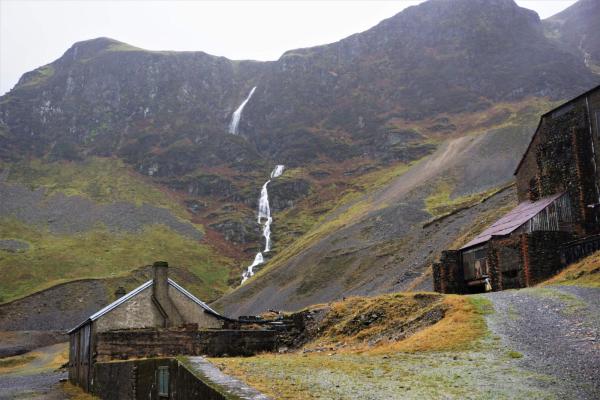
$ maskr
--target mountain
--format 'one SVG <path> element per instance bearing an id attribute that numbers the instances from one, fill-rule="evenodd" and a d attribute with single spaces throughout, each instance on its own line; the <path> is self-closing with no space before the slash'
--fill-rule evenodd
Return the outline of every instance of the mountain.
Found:
<path id="1" fill-rule="evenodd" d="M 548 36 L 555 39 L 564 46 L 565 50 L 570 51 L 582 57 L 587 66 L 597 73 L 600 73 L 600 31 L 598 28 L 598 15 L 600 15 L 600 2 L 593 0 L 581 0 L 570 7 L 558 14 L 544 21 L 544 25 Z"/>
<path id="2" fill-rule="evenodd" d="M 181 175 L 202 167 L 225 164 L 243 170 L 255 167 L 253 162 L 257 155 L 291 165 L 300 165 L 313 155 L 308 148 L 330 159 L 350 158 L 368 151 L 378 156 L 389 152 L 377 144 L 396 121 L 419 120 L 441 113 L 456 113 L 483 110 L 500 101 L 515 101 L 531 96 L 565 98 L 588 88 L 594 79 L 582 60 L 565 51 L 544 36 L 543 27 L 536 13 L 519 7 L 511 0 L 432 0 L 418 6 L 411 7 L 367 31 L 329 45 L 286 52 L 277 62 L 233 61 L 199 52 L 149 52 L 106 38 L 77 43 L 56 61 L 24 75 L 15 88 L 1 99 L 0 117 L 7 133 L 3 139 L 4 157 L 14 156 L 15 152 L 60 158 L 90 155 L 118 155 L 142 170 L 157 162 L 159 176 Z M 255 85 L 256 90 L 244 113 L 240 128 L 247 141 L 225 135 L 231 114 Z M 290 149 L 297 145 L 309 147 L 305 150 Z"/>
<path id="3" fill-rule="evenodd" d="M 5 228 L 0 239 L 22 239 L 38 252 L 37 242 L 59 235 L 79 235 L 102 229 L 125 236 L 104 242 L 114 264 L 122 254 L 128 254 L 127 264 L 108 269 L 88 260 L 90 270 L 72 267 L 54 270 L 53 283 L 88 277 L 107 278 L 119 273 L 128 274 L 145 263 L 143 250 L 124 241 L 146 239 L 154 255 L 162 242 L 174 244 L 163 252 L 165 258 L 178 256 L 184 236 L 189 251 L 176 262 L 199 278 L 196 289 L 213 299 L 239 283 L 239 274 L 261 245 L 255 213 L 260 190 L 274 164 L 286 164 L 286 172 L 270 184 L 269 193 L 274 215 L 273 232 L 274 250 L 263 272 L 217 303 L 230 313 L 254 313 L 270 307 L 294 308 L 354 293 L 363 294 L 427 286 L 427 267 L 439 250 L 465 238 L 474 221 L 492 217 L 513 201 L 510 189 L 503 190 L 541 112 L 558 102 L 588 89 L 600 80 L 584 57 L 547 32 L 549 24 L 511 0 L 432 0 L 409 8 L 366 31 L 327 45 L 288 51 L 274 62 L 236 61 L 199 52 L 146 51 L 106 37 L 74 44 L 60 59 L 25 74 L 11 91 L 0 98 L 0 156 L 5 197 L 18 204 L 19 196 L 34 197 L 35 219 L 25 212 L 13 226 L 15 204 L 0 210 Z M 72 196 L 89 211 L 77 230 L 57 231 L 46 215 L 65 217 Z M 20 275 L 19 290 L 12 291 L 9 300 L 40 289 L 44 255 L 29 256 L 27 264 L 38 273 Z M 256 86 L 242 113 L 238 135 L 228 133 L 231 116 Z M 133 213 L 118 212 L 125 222 L 115 225 L 113 208 L 104 207 L 115 200 L 124 201 Z M 187 235 L 171 227 L 162 241 L 153 229 L 181 224 L 198 232 Z M 169 210 L 153 223 L 139 209 L 146 205 Z M 6 268 L 27 251 L 0 258 L 0 267 Z M 28 233 L 42 227 L 48 234 L 42 239 Z M 116 176 L 127 176 L 131 181 L 116 183 Z M 566 23 L 556 27 L 568 38 Z M 111 176 L 102 171 L 116 164 Z M 22 191 L 43 191 L 43 196 Z M 122 253 L 111 252 L 117 244 Z"/>

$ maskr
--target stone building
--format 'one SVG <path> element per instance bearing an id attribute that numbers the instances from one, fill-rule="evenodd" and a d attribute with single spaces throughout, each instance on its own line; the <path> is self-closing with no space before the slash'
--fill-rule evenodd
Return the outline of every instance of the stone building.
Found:
<path id="1" fill-rule="evenodd" d="M 600 248 L 600 172 L 600 85 L 544 114 L 515 172 L 519 205 L 460 249 L 443 251 L 440 262 L 433 265 L 434 290 L 444 293 L 465 293 L 525 287 L 535 284 L 553 275 L 570 262 Z"/>
<path id="2" fill-rule="evenodd" d="M 99 336 L 105 333 L 131 331 L 139 332 L 146 328 L 169 328 L 190 325 L 198 329 L 221 329 L 229 319 L 219 314 L 168 277 L 168 264 L 164 262 L 155 262 L 153 266 L 154 278 L 128 293 L 97 312 L 68 332 L 70 339 L 69 364 L 69 379 L 89 392 L 93 366 L 98 352 Z"/>

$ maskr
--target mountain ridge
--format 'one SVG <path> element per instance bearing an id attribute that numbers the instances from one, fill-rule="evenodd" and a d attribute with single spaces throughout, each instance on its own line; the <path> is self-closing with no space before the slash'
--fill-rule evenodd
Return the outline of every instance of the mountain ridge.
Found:
<path id="1" fill-rule="evenodd" d="M 0 158 L 8 165 L 30 158 L 77 164 L 91 157 L 123 159 L 131 169 L 171 192 L 187 210 L 187 218 L 206 228 L 205 240 L 245 261 L 260 247 L 254 213 L 259 192 L 274 164 L 286 164 L 286 174 L 269 187 L 277 209 L 273 229 L 275 266 L 289 272 L 290 265 L 299 265 L 292 295 L 301 298 L 294 307 L 314 299 L 315 289 L 323 290 L 323 300 L 343 292 L 342 279 L 363 294 L 407 287 L 416 278 L 421 279 L 435 249 L 455 237 L 447 237 L 432 245 L 417 229 L 437 216 L 436 211 L 467 204 L 504 185 L 512 174 L 513 162 L 526 143 L 540 113 L 555 102 L 588 88 L 600 80 L 579 52 L 566 49 L 564 42 L 547 36 L 547 26 L 535 13 L 517 6 L 512 0 L 432 0 L 409 8 L 367 30 L 331 44 L 287 51 L 278 60 L 265 62 L 247 60 L 235 61 L 201 52 L 146 51 L 109 38 L 99 38 L 74 44 L 62 57 L 23 76 L 15 88 L 0 98 Z M 256 85 L 256 91 L 242 113 L 239 136 L 227 133 L 231 115 Z M 237 293 L 261 292 L 256 283 L 266 278 L 259 276 L 224 300 L 225 308 L 234 310 L 233 301 L 245 302 Z M 338 272 L 327 287 L 304 275 L 316 267 Z M 308 271 L 285 250 L 295 243 L 311 254 Z M 410 238 L 429 249 L 410 262 L 398 255 L 412 250 L 405 245 Z M 468 214 L 451 228 L 451 235 L 463 235 L 474 214 Z M 369 194 L 389 188 L 376 210 L 368 202 Z M 421 178 L 408 193 L 395 191 L 410 176 Z M 430 174 L 418 175 L 420 163 L 436 163 Z M 490 202 L 501 208 L 510 202 L 507 195 Z M 381 278 L 399 275 L 399 283 L 390 286 Z M 258 304 L 242 308 L 252 313 L 265 305 Z M 367 244 L 359 251 L 352 244 L 361 239 Z M 369 271 L 381 274 L 377 281 L 366 277 Z M 494 213 L 491 209 L 479 206 L 478 212 Z M 320 224 L 328 224 L 327 229 L 317 230 Z M 351 225 L 343 218 L 355 218 Z M 390 219 L 400 221 L 393 228 Z"/>

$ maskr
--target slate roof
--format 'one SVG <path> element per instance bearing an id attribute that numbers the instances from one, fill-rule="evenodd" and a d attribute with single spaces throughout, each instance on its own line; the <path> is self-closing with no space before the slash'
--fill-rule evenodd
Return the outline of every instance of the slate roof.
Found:
<path id="1" fill-rule="evenodd" d="M 89 322 L 93 322 L 99 318 L 138 294 L 153 285 L 153 280 L 150 280 L 141 285 L 93 314 L 77 326 L 68 331 L 69 334 L 80 328 Z M 222 316 L 206 304 L 200 300 L 170 278 L 168 278 L 169 285 L 177 290 L 194 302 L 200 306 L 207 312 L 217 317 L 228 319 L 228 318 Z"/>
<path id="2" fill-rule="evenodd" d="M 463 250 L 488 241 L 494 236 L 503 236 L 511 233 L 527 222 L 565 193 L 559 193 L 533 202 L 529 201 L 522 202 L 515 208 L 497 221 L 464 246 L 459 250 Z"/>

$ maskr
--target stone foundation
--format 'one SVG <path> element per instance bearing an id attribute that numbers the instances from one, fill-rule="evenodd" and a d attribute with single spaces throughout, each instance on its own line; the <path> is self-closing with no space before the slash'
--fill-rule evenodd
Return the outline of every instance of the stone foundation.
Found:
<path id="1" fill-rule="evenodd" d="M 91 392 L 104 400 L 148 400 L 161 399 L 184 400 L 191 399 L 218 400 L 241 399 L 237 395 L 230 393 L 228 389 L 214 383 L 210 378 L 194 374 L 184 364 L 173 358 L 157 358 L 124 362 L 102 362 L 94 364 Z M 168 395 L 160 396 L 158 392 L 158 374 L 159 368 L 165 368 L 168 372 Z"/>

